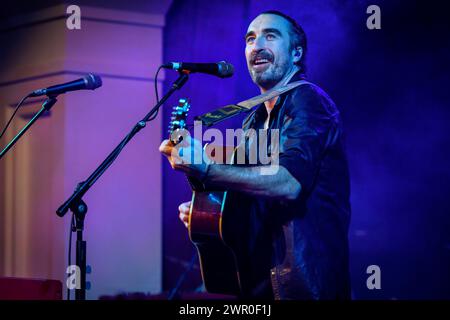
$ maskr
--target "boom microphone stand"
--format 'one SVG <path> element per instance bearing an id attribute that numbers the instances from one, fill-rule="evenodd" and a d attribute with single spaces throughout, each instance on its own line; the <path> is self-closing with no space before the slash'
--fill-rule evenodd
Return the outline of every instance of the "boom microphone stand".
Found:
<path id="1" fill-rule="evenodd" d="M 76 250 L 76 263 L 79 268 L 81 284 L 80 289 L 76 289 L 75 300 L 86 300 L 86 242 L 83 238 L 84 221 L 87 211 L 87 204 L 81 199 L 85 194 L 94 184 L 114 161 L 125 146 L 139 131 L 145 127 L 147 122 L 153 120 L 152 116 L 156 113 L 161 106 L 175 91 L 180 89 L 188 80 L 188 73 L 182 72 L 173 84 L 171 88 L 143 119 L 136 124 L 131 131 L 117 146 L 97 168 L 85 181 L 79 183 L 71 197 L 66 200 L 58 209 L 56 212 L 58 216 L 63 217 L 70 209 L 75 217 L 75 228 L 77 233 Z"/>
<path id="2" fill-rule="evenodd" d="M 6 146 L 0 153 L 0 160 L 6 153 L 20 138 L 33 124 L 45 111 L 49 111 L 57 101 L 56 97 L 54 96 L 49 96 L 43 103 L 41 108 L 33 117 L 21 130 Z"/>

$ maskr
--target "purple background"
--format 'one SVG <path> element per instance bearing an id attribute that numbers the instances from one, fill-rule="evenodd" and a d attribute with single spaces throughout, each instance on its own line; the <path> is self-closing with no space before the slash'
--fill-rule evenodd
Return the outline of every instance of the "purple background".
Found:
<path id="1" fill-rule="evenodd" d="M 245 65 L 243 36 L 250 21 L 261 11 L 271 9 L 281 10 L 295 18 L 304 28 L 308 37 L 307 67 L 309 80 L 321 85 L 335 101 L 342 113 L 346 131 L 352 190 L 352 219 L 350 233 L 352 285 L 354 297 L 360 299 L 385 299 L 450 298 L 450 250 L 449 157 L 446 124 L 450 117 L 447 61 L 449 56 L 448 27 L 444 9 L 426 2 L 375 1 L 382 9 L 382 30 L 367 30 L 366 25 L 366 9 L 373 1 L 259 1 L 218 0 L 202 1 L 174 1 L 168 14 L 164 37 L 164 61 L 209 62 L 226 60 L 236 67 L 235 77 L 223 80 L 205 75 L 192 75 L 188 83 L 175 97 L 189 97 L 192 101 L 191 114 L 200 114 L 216 107 L 242 100 L 258 93 L 249 76 Z M 175 172 L 164 161 L 163 176 L 164 289 L 171 289 L 184 270 L 194 250 L 177 215 L 177 204 L 190 199 L 191 193 L 183 175 Z M 373 264 L 381 266 L 381 290 L 367 290 L 366 285 L 366 268 Z M 188 275 L 180 290 L 186 291 L 193 290 L 201 284 L 197 265 Z M 239 127 L 241 118 L 227 121 L 219 127 Z M 163 125 L 167 125 L 171 107 L 170 103 L 165 106 Z M 166 89 L 176 75 L 167 72 Z"/>

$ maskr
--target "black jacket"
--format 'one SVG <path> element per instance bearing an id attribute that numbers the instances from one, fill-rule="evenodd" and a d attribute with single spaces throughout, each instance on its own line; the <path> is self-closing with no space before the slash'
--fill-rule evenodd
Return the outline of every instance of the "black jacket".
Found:
<path id="1" fill-rule="evenodd" d="M 280 134 L 279 155 L 279 165 L 284 166 L 301 185 L 302 189 L 298 199 L 291 201 L 280 201 L 234 193 L 241 203 L 245 202 L 249 213 L 246 227 L 248 231 L 246 271 L 244 273 L 251 279 L 243 282 L 244 296 L 260 298 L 293 299 L 350 299 L 348 236 L 348 230 L 350 219 L 350 188 L 348 167 L 344 148 L 342 126 L 339 112 L 333 102 L 324 91 L 314 84 L 304 84 L 280 96 L 270 116 L 269 129 L 278 129 Z M 251 129 L 262 129 L 267 114 L 263 103 L 249 114 L 242 125 L 245 132 Z M 290 82 L 303 79 L 303 75 L 297 73 Z M 268 138 L 268 154 L 272 150 Z"/>

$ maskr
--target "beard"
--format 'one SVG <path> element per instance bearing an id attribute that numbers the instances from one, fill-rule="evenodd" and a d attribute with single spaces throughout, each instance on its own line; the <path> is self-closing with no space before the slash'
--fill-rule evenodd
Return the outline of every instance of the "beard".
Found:
<path id="1" fill-rule="evenodd" d="M 251 64 L 248 64 L 248 69 L 251 76 L 253 82 L 260 87 L 267 89 L 271 89 L 282 80 L 290 68 L 291 64 L 286 60 L 275 63 L 271 63 L 268 68 L 262 71 L 258 71 L 253 69 Z"/>

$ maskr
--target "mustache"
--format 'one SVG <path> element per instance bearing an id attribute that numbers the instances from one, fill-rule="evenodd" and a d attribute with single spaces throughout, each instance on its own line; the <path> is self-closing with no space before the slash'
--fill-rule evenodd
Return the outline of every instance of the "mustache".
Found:
<path id="1" fill-rule="evenodd" d="M 265 51 L 261 51 L 256 53 L 251 56 L 251 62 L 253 63 L 258 59 L 266 59 L 270 61 L 273 61 L 273 55 L 269 52 Z"/>

